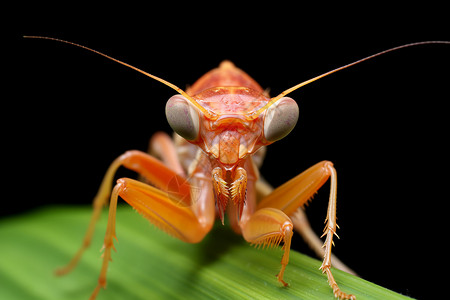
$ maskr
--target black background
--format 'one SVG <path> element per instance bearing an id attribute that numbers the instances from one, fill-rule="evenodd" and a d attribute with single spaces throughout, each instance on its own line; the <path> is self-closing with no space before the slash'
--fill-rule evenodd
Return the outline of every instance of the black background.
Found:
<path id="1" fill-rule="evenodd" d="M 108 166 L 114 158 L 129 149 L 146 150 L 151 134 L 160 130 L 170 132 L 164 113 L 165 102 L 175 91 L 132 70 L 81 49 L 52 41 L 23 39 L 21 35 L 41 35 L 70 40 L 103 52 L 163 78 L 183 88 L 226 59 L 231 60 L 274 95 L 304 80 L 385 49 L 407 43 L 426 40 L 450 40 L 447 21 L 441 14 L 443 7 L 405 7 L 395 11 L 390 7 L 342 13 L 351 8 L 335 7 L 328 14 L 321 8 L 312 9 L 272 6 L 247 9 L 231 3 L 224 7 L 213 8 L 181 6 L 151 8 L 135 7 L 112 7 L 95 10 L 91 6 L 41 8 L 26 7 L 18 13 L 7 35 L 3 59 L 8 75 L 3 96 L 4 168 L 6 187 L 1 213 L 4 218 L 49 205 L 89 204 Z M 445 270 L 447 223 L 446 205 L 448 200 L 448 119 L 450 45 L 428 45 L 405 49 L 376 58 L 313 83 L 291 94 L 300 106 L 300 118 L 296 128 L 289 136 L 269 147 L 262 173 L 275 187 L 321 160 L 332 160 L 338 172 L 338 219 L 340 240 L 336 241 L 335 253 L 365 279 L 414 297 L 424 298 L 432 292 L 445 293 L 445 287 L 436 282 Z M 311 222 L 317 233 L 323 229 L 328 197 L 327 184 L 306 209 Z M 299 236 L 295 236 L 297 249 L 309 253 Z M 125 170 L 120 170 L 118 176 L 134 176 Z"/>

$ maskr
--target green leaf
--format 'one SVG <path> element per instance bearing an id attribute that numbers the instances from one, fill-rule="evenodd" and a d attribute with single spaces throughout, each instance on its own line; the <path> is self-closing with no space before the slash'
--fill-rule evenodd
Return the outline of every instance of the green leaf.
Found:
<path id="1" fill-rule="evenodd" d="M 282 253 L 279 249 L 263 250 L 252 247 L 227 227 L 218 223 L 205 240 L 198 244 L 187 244 L 170 237 L 154 228 L 144 219 L 129 207 L 119 207 L 117 215 L 117 234 L 119 241 L 116 245 L 117 253 L 113 253 L 113 262 L 109 265 L 107 290 L 100 290 L 98 299 L 294 299 L 334 299 L 331 289 L 328 285 L 326 277 L 319 269 L 321 262 L 296 252 L 292 250 L 284 278 L 291 285 L 285 289 L 274 277 L 279 272 Z M 93 243 L 86 252 L 75 270 L 63 277 L 55 277 L 52 270 L 67 263 L 80 245 L 90 217 L 91 208 L 67 208 L 49 208 L 25 215 L 0 221 L 0 299 L 43 299 L 47 300 L 76 299 L 88 299 L 97 282 L 101 264 L 100 250 L 106 226 L 106 210 L 97 226 Z M 337 270 L 333 270 L 336 279 L 343 291 L 355 294 L 358 299 L 410 299 L 359 278 Z"/>

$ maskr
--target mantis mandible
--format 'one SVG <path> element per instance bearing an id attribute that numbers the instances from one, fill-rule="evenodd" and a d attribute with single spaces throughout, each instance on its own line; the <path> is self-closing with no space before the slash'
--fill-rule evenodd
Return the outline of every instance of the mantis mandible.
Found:
<path id="1" fill-rule="evenodd" d="M 109 203 L 109 216 L 103 247 L 103 261 L 97 285 L 89 299 L 95 299 L 101 288 L 106 287 L 106 276 L 115 237 L 115 220 L 118 197 L 123 199 L 149 221 L 172 236 L 188 243 L 199 243 L 211 229 L 217 215 L 223 224 L 225 212 L 233 230 L 242 235 L 245 240 L 253 245 L 274 246 L 284 243 L 280 270 L 276 277 L 282 285 L 288 286 L 284 279 L 284 271 L 288 264 L 291 241 L 294 230 L 299 232 L 317 254 L 323 256 L 323 262 L 320 268 L 326 275 L 335 297 L 341 299 L 356 299 L 355 295 L 347 294 L 340 289 L 330 269 L 332 259 L 342 270 L 347 268 L 330 253 L 336 233 L 337 172 L 331 161 L 321 161 L 274 190 L 260 178 L 259 171 L 265 147 L 287 136 L 297 123 L 299 112 L 296 102 L 287 95 L 306 85 L 331 74 L 380 55 L 407 47 L 436 43 L 450 44 L 445 41 L 430 41 L 407 44 L 383 51 L 330 71 L 298 84 L 271 98 L 265 90 L 247 74 L 228 61 L 222 62 L 219 67 L 208 72 L 185 91 L 167 81 L 90 48 L 70 42 L 53 38 L 32 36 L 74 45 L 98 54 L 137 71 L 176 90 L 178 94 L 170 98 L 166 105 L 167 121 L 175 133 L 173 138 L 162 132 L 155 133 L 150 142 L 150 154 L 135 150 L 126 152 L 113 161 L 106 173 L 94 201 L 92 216 L 82 245 L 69 264 L 56 271 L 60 275 L 66 274 L 74 268 L 91 241 L 96 223 L 103 207 Z M 313 233 L 302 208 L 329 178 L 331 184 L 325 229 L 323 233 L 324 243 Z M 137 172 L 145 181 L 123 178 L 118 179 L 113 187 L 113 181 L 116 171 L 121 166 Z"/>

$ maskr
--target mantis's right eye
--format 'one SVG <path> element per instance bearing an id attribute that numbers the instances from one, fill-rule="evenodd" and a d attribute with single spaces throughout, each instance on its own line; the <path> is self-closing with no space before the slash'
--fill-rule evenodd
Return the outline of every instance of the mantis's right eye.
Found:
<path id="1" fill-rule="evenodd" d="M 198 113 L 190 103 L 184 96 L 180 95 L 175 95 L 170 98 L 167 103 L 165 108 L 166 116 L 168 122 L 172 129 L 178 134 L 187 140 L 193 141 L 193 140 L 197 139 L 199 132 L 199 117 Z"/>

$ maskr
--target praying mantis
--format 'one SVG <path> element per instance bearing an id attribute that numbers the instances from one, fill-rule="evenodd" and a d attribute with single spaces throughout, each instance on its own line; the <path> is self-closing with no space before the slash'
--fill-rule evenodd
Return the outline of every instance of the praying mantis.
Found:
<path id="1" fill-rule="evenodd" d="M 446 42 L 422 42 L 404 45 L 386 50 L 302 82 L 272 98 L 252 78 L 229 61 L 222 62 L 219 67 L 205 74 L 186 91 L 160 78 L 99 52 L 81 45 L 51 38 L 44 38 L 71 44 L 88 50 L 131 68 L 168 86 L 179 93 L 168 100 L 166 107 L 166 114 L 168 122 L 176 134 L 173 138 L 164 133 L 155 133 L 150 142 L 150 154 L 135 150 L 126 152 L 115 160 L 108 169 L 94 200 L 93 214 L 81 247 L 69 264 L 56 272 L 61 275 L 68 273 L 74 268 L 91 241 L 96 222 L 103 207 L 109 203 L 108 223 L 104 241 L 103 263 L 97 285 L 90 298 L 95 299 L 101 288 L 106 287 L 106 277 L 112 249 L 114 249 L 116 207 L 119 196 L 152 223 L 169 234 L 185 242 L 194 243 L 200 242 L 211 229 L 217 216 L 223 223 L 226 213 L 232 229 L 243 236 L 245 240 L 254 245 L 275 246 L 283 242 L 283 252 L 280 271 L 276 276 L 281 285 L 288 286 L 283 274 L 288 264 L 291 240 L 294 231 L 298 231 L 312 248 L 324 258 L 321 269 L 326 275 L 335 297 L 341 299 L 356 299 L 355 295 L 348 294 L 340 289 L 331 271 L 333 237 L 337 235 L 336 211 L 337 193 L 337 172 L 331 161 L 321 161 L 274 190 L 262 180 L 258 170 L 264 155 L 265 147 L 287 136 L 297 123 L 299 111 L 296 102 L 287 95 L 312 82 L 336 72 L 385 53 L 408 47 L 433 43 L 450 43 Z M 305 204 L 330 179 L 330 194 L 324 233 L 325 241 L 322 247 L 319 239 L 312 232 L 301 207 Z M 125 167 L 138 173 L 144 180 L 140 181 L 121 177 L 114 186 L 113 179 L 118 167 Z"/>

